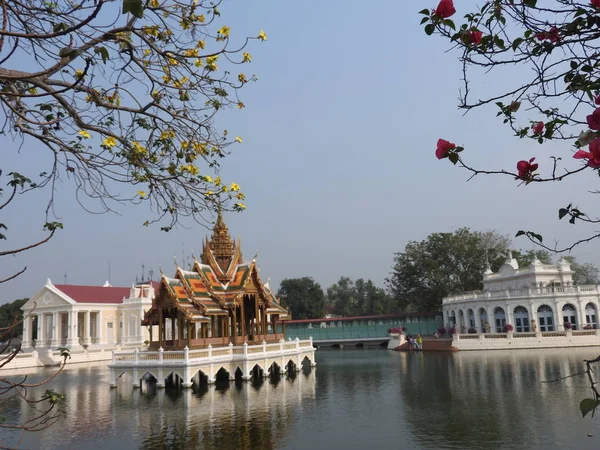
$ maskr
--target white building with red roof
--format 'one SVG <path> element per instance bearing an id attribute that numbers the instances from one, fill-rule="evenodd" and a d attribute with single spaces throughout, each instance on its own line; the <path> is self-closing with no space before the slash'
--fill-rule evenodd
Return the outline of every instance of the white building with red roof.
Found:
<path id="1" fill-rule="evenodd" d="M 112 349 L 118 346 L 142 347 L 149 338 L 149 330 L 141 325 L 145 312 L 150 309 L 155 291 L 158 287 L 158 283 L 152 281 L 128 287 L 113 287 L 107 282 L 102 286 L 90 286 L 53 284 L 49 278 L 45 285 L 21 308 L 25 318 L 24 322 L 22 347 L 25 351 L 29 348 L 35 347 L 38 352 L 43 349 L 51 349 L 55 350 L 59 347 L 67 347 L 71 352 L 94 349 Z"/>

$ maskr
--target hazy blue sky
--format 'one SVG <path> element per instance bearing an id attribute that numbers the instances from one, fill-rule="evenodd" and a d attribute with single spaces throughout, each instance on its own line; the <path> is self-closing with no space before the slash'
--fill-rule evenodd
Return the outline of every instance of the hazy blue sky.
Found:
<path id="1" fill-rule="evenodd" d="M 226 114 L 223 124 L 235 135 L 241 135 L 245 140 L 226 161 L 223 176 L 240 184 L 247 197 L 247 211 L 225 217 L 233 236 L 241 236 L 245 257 L 252 257 L 258 248 L 262 279 L 269 277 L 276 288 L 282 278 L 312 276 L 326 288 L 342 276 L 370 278 L 381 286 L 390 269 L 394 252 L 401 251 L 409 240 L 421 240 L 430 233 L 448 231 L 465 226 L 480 230 L 492 229 L 513 236 L 518 229 L 530 229 L 565 243 L 587 231 L 557 220 L 557 209 L 571 201 L 584 208 L 598 200 L 586 192 L 597 187 L 597 177 L 592 172 L 561 184 L 522 186 L 507 177 L 480 177 L 466 183 L 469 174 L 433 157 L 438 136 L 467 147 L 464 154 L 473 165 L 484 168 L 514 167 L 518 160 L 536 156 L 542 167 L 550 164 L 549 156 L 562 154 L 571 165 L 569 144 L 540 145 L 515 139 L 495 116 L 495 110 L 480 110 L 465 117 L 457 110 L 460 70 L 456 55 L 441 38 L 427 37 L 422 31 L 418 10 L 430 4 L 384 0 L 368 3 L 351 0 L 292 2 L 226 0 L 221 7 L 223 22 L 231 27 L 233 35 L 256 35 L 261 28 L 268 33 L 268 42 L 252 44 L 253 63 L 244 72 L 257 74 L 259 82 L 251 85 L 242 96 L 247 109 Z M 49 276 L 55 283 L 63 283 L 65 271 L 70 284 L 102 285 L 107 278 L 110 262 L 112 285 L 129 285 L 141 272 L 142 262 L 158 276 L 159 263 L 168 275 L 174 272 L 173 257 L 195 250 L 197 256 L 207 230 L 197 225 L 163 234 L 158 228 L 141 227 L 147 215 L 142 207 L 120 208 L 121 215 L 89 215 L 77 205 L 71 184 L 67 181 L 58 186 L 56 212 L 66 227 L 47 245 L 22 256 L 2 259 L 1 276 L 28 265 L 28 272 L 16 280 L 0 286 L 0 303 L 35 294 Z M 31 236 L 42 236 L 39 223 L 43 223 L 44 196 L 28 196 L 4 213 L 3 220 L 11 226 L 8 244 L 26 243 Z M 518 70 L 474 80 L 473 88 L 482 92 L 520 79 Z M 25 148 L 18 157 L 6 147 L 1 169 L 9 171 L 39 157 L 35 148 Z M 599 264 L 598 242 L 573 252 L 579 259 Z M 526 239 L 518 238 L 514 247 L 532 248 Z"/>

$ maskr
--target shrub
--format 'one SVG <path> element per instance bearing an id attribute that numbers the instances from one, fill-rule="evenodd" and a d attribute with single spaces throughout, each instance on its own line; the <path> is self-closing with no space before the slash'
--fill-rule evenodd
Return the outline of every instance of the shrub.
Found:
<path id="1" fill-rule="evenodd" d="M 583 328 L 584 330 L 588 330 L 593 329 L 593 326 L 589 324 L 585 325 Z"/>
<path id="2" fill-rule="evenodd" d="M 513 327 L 511 324 L 505 324 L 504 327 L 504 331 L 507 332 L 512 332 L 514 328 Z"/>
<path id="3" fill-rule="evenodd" d="M 401 330 L 400 328 L 396 327 L 392 328 L 389 328 L 388 330 L 388 334 L 399 334 Z"/>
<path id="4" fill-rule="evenodd" d="M 572 324 L 569 322 L 565 322 L 564 325 L 565 330 L 572 329 Z"/>
<path id="5" fill-rule="evenodd" d="M 471 334 L 476 334 L 477 332 L 477 330 L 473 327 L 472 327 L 468 329 L 468 333 Z"/>
<path id="6" fill-rule="evenodd" d="M 440 327 L 438 330 L 438 334 L 441 335 L 445 335 L 447 332 L 445 327 Z"/>
<path id="7" fill-rule="evenodd" d="M 450 334 L 457 334 L 458 331 L 456 327 L 452 327 L 449 331 Z"/>

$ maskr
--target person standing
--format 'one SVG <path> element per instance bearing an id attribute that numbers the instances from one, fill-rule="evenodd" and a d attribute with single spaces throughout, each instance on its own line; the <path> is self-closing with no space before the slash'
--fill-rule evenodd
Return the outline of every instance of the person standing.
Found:
<path id="1" fill-rule="evenodd" d="M 420 350 L 422 350 L 422 346 L 423 340 L 421 335 L 419 333 L 416 340 L 417 348 Z"/>

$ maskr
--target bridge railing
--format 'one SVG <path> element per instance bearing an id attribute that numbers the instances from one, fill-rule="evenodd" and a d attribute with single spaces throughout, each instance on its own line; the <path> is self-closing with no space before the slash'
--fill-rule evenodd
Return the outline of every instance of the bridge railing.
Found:
<path id="1" fill-rule="evenodd" d="M 194 349 L 174 350 L 142 351 L 136 350 L 112 351 L 112 366 L 150 365 L 154 366 L 159 365 L 199 363 L 217 361 L 225 361 L 251 358 L 258 355 L 265 356 L 292 354 L 304 352 L 313 347 L 313 339 L 303 340 L 297 339 L 286 341 L 282 340 L 277 343 L 264 343 L 257 345 L 249 345 L 245 343 L 241 346 L 232 346 L 213 348 L 210 344 L 206 349 Z"/>

